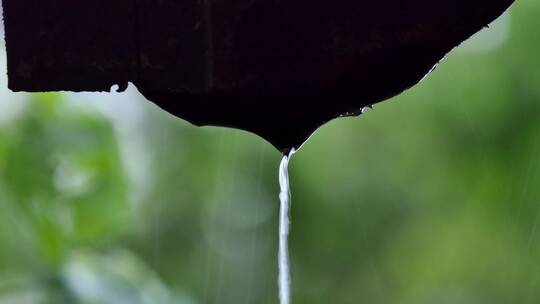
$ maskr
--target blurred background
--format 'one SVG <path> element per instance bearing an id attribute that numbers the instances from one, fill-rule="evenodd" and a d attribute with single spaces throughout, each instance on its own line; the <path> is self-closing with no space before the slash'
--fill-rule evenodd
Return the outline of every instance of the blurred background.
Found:
<path id="1" fill-rule="evenodd" d="M 294 303 L 376 303 L 423 304 L 540 303 L 540 58 L 540 1 L 518 0 L 509 13 L 449 55 L 433 74 L 419 85 L 396 98 L 376 106 L 360 117 L 336 120 L 320 129 L 290 162 L 293 196 L 291 250 Z M 96 94 L 80 93 L 30 94 L 12 93 L 7 89 L 5 53 L 2 40 L 0 58 L 0 303 L 168 304 L 229 303 L 277 303 L 278 152 L 260 138 L 244 132 L 211 127 L 197 128 L 164 112 L 143 99 L 133 86 L 125 93 Z"/>

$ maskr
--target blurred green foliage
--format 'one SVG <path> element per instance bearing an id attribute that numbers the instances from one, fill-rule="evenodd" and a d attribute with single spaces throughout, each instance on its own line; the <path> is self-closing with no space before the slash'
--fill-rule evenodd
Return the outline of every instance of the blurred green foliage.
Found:
<path id="1" fill-rule="evenodd" d="M 449 55 L 432 75 L 416 87 L 357 118 L 339 119 L 320 129 L 291 161 L 293 196 L 291 249 L 294 303 L 378 303 L 421 304 L 538 303 L 540 299 L 540 67 L 539 1 L 520 0 L 498 24 Z M 280 155 L 259 138 L 241 131 L 212 128 L 196 128 L 139 100 L 131 101 L 143 108 L 144 119 L 128 122 L 128 133 L 121 131 L 115 121 L 128 115 L 117 110 L 106 117 L 90 103 L 75 107 L 77 95 L 57 94 L 26 95 L 29 104 L 14 120 L 0 125 L 0 303 L 7 303 L 153 303 L 277 303 L 277 171 Z M 134 169 L 142 178 L 133 177 Z"/>

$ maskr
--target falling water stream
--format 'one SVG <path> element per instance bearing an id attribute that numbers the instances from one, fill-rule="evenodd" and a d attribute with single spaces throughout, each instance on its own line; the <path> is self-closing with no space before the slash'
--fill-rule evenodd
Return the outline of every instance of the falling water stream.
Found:
<path id="1" fill-rule="evenodd" d="M 291 158 L 296 151 L 293 149 L 287 154 L 285 154 L 281 162 L 279 170 L 279 176 L 280 192 L 279 196 L 280 200 L 279 235 L 279 249 L 278 253 L 279 271 L 278 283 L 280 304 L 290 304 L 290 281 L 291 283 L 289 265 L 288 241 L 290 221 L 289 218 L 291 198 L 288 169 L 288 165 Z"/>

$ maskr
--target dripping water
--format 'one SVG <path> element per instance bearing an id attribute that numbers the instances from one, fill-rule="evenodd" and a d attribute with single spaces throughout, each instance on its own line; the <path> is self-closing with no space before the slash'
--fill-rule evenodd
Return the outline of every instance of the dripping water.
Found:
<path id="1" fill-rule="evenodd" d="M 279 173 L 280 195 L 279 193 L 280 203 L 279 230 L 278 272 L 279 270 L 278 281 L 280 304 L 290 304 L 290 273 L 289 264 L 288 241 L 289 230 L 290 222 L 289 218 L 291 199 L 290 185 L 289 182 L 288 166 L 290 159 L 296 151 L 293 147 L 289 153 L 285 153 L 279 168 Z"/>

